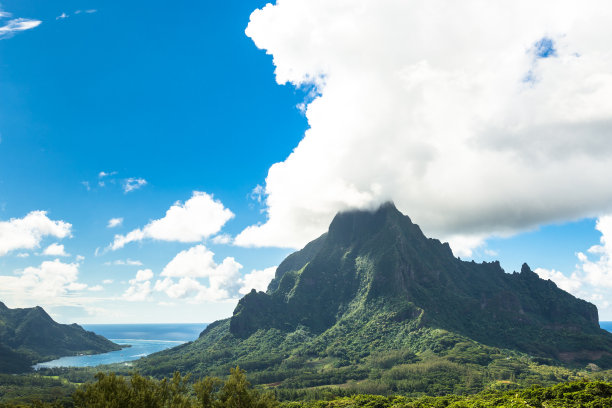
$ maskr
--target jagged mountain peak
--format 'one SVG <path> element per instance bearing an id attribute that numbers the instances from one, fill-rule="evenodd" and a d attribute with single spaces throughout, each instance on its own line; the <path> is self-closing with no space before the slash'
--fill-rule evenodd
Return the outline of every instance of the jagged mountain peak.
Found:
<path id="1" fill-rule="evenodd" d="M 491 345 L 532 352 L 537 351 L 537 339 L 528 336 L 541 336 L 540 327 L 579 330 L 585 333 L 598 334 L 597 310 L 595 306 L 558 289 L 554 283 L 542 280 L 525 263 L 518 274 L 506 274 L 498 262 L 484 263 L 466 262 L 454 257 L 448 244 L 426 237 L 418 226 L 389 202 L 374 211 L 356 210 L 337 213 L 326 233 L 286 259 L 280 266 L 266 293 L 253 291 L 240 300 L 230 321 L 230 332 L 241 338 L 246 338 L 258 330 L 272 328 L 289 331 L 302 326 L 314 333 L 322 333 L 357 313 L 365 320 L 384 311 L 407 324 L 418 316 L 418 325 L 450 330 Z M 557 336 L 552 329 L 546 336 Z"/>
<path id="2" fill-rule="evenodd" d="M 355 210 L 337 213 L 328 231 L 285 259 L 279 266 L 267 292 L 251 291 L 239 301 L 232 317 L 209 325 L 195 343 L 148 358 L 140 367 L 169 366 L 176 370 L 175 361 L 184 361 L 184 368 L 195 368 L 208 375 L 211 368 L 238 364 L 258 372 L 259 383 L 272 383 L 300 375 L 301 370 L 311 377 L 313 368 L 321 366 L 319 376 L 334 375 L 311 385 L 336 384 L 338 374 L 356 369 L 354 380 L 359 380 L 370 361 L 386 354 L 406 356 L 417 353 L 426 361 L 435 361 L 459 353 L 469 361 L 485 365 L 495 359 L 505 362 L 517 352 L 543 360 L 583 365 L 592 362 L 601 367 L 612 367 L 612 335 L 599 328 L 596 307 L 561 290 L 552 281 L 544 281 L 525 264 L 519 273 L 505 273 L 499 262 L 466 262 L 454 257 L 448 245 L 424 236 L 419 227 L 395 208 L 390 202 L 373 211 Z M 404 367 L 404 360 L 396 362 Z"/>

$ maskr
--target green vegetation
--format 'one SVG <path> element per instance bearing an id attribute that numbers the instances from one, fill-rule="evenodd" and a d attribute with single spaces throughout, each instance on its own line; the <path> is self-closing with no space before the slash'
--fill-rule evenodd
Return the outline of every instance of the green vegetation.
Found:
<path id="1" fill-rule="evenodd" d="M 474 395 L 466 396 L 450 395 L 442 397 L 429 397 L 411 398 L 394 396 L 388 397 L 372 395 L 358 395 L 326 401 L 291 402 L 281 404 L 281 408 L 407 408 L 418 408 L 441 407 L 453 408 L 482 407 L 516 407 L 551 408 L 556 407 L 573 408 L 603 408 L 612 406 L 612 384 L 608 382 L 596 381 L 592 382 L 582 381 L 560 384 L 550 387 L 542 387 L 534 386 L 527 389 L 516 391 L 502 391 L 490 390 Z"/>
<path id="2" fill-rule="evenodd" d="M 65 386 L 66 389 L 72 389 L 71 397 L 62 394 L 52 399 L 38 398 L 36 394 L 30 394 L 28 399 L 22 398 L 12 398 L 0 403 L 0 408 L 21 406 L 48 407 L 105 408 L 109 407 L 120 408 L 163 408 L 167 407 L 178 408 L 202 407 L 207 408 L 275 408 L 278 404 L 272 393 L 254 390 L 246 379 L 245 371 L 237 367 L 231 369 L 229 377 L 225 381 L 215 377 L 209 377 L 193 382 L 189 382 L 189 376 L 182 377 L 177 371 L 171 379 L 156 380 L 136 374 L 126 377 L 111 373 L 107 374 L 100 372 L 95 375 L 95 382 L 86 383 L 75 390 Z M 30 378 L 21 375 L 21 384 L 44 388 L 50 385 L 62 386 L 62 381 L 48 378 Z M 0 379 L 10 386 L 10 375 Z M 14 380 L 12 385 L 18 385 Z"/>
<path id="3" fill-rule="evenodd" d="M 209 325 L 196 341 L 149 356 L 133 363 L 140 376 L 124 371 L 130 367 L 114 365 L 105 368 L 115 374 L 97 374 L 97 381 L 77 390 L 72 401 L 79 406 L 121 406 L 131 400 L 137 406 L 225 406 L 236 401 L 227 387 L 247 389 L 246 378 L 259 389 L 270 391 L 287 406 L 344 407 L 497 406 L 535 406 L 582 403 L 595 407 L 608 403 L 612 366 L 612 334 L 599 329 L 596 307 L 557 288 L 551 281 L 543 281 L 525 264 L 520 273 L 506 274 L 497 263 L 464 262 L 454 257 L 448 245 L 425 237 L 417 226 L 388 203 L 375 212 L 356 211 L 337 215 L 328 232 L 282 262 L 266 293 L 253 291 L 241 299 L 232 317 Z M 63 399 L 80 383 L 93 380 L 93 372 L 86 370 L 46 370 L 41 385 L 25 383 L 24 387 L 39 387 L 46 401 L 59 401 L 48 397 L 55 377 L 64 384 Z M 274 404 L 273 400 L 252 390 L 241 396 L 254 404 Z M 211 378 L 223 376 L 238 365 L 249 372 L 248 377 L 237 368 L 226 383 Z M 206 379 L 193 384 L 176 373 L 171 380 L 165 380 L 178 371 Z"/>
<path id="4" fill-rule="evenodd" d="M 240 408 L 409 408 L 447 407 L 451 408 L 472 407 L 537 407 L 542 408 L 567 407 L 603 408 L 612 406 L 612 382 L 598 380 L 566 382 L 548 387 L 535 385 L 524 389 L 503 390 L 489 389 L 474 395 L 457 395 L 408 397 L 395 395 L 387 396 L 355 393 L 349 390 L 337 390 L 340 396 L 327 393 L 327 389 L 311 389 L 308 396 L 316 399 L 285 401 L 279 402 L 272 392 L 252 388 L 245 375 L 244 371 L 237 367 L 230 369 L 230 374 L 225 381 L 219 378 L 211 377 L 193 381 L 177 372 L 171 379 L 158 380 L 136 374 L 127 377 L 109 373 L 96 373 L 94 382 L 88 382 L 75 389 L 74 385 L 68 387 L 62 379 L 25 379 L 21 376 L 15 376 L 33 387 L 53 386 L 71 390 L 71 396 L 60 392 L 55 398 L 38 400 L 34 394 L 29 399 L 17 398 L 0 400 L 0 408 L 19 407 L 49 407 L 104 408 L 109 407 L 124 408 L 190 408 L 194 407 L 223 408 L 227 407 Z M 7 387 L 11 376 L 2 376 L 1 380 Z"/>
<path id="5" fill-rule="evenodd" d="M 232 317 L 209 325 L 196 341 L 146 357 L 135 364 L 144 375 L 167 376 L 176 370 L 202 375 L 221 375 L 237 364 L 249 371 L 249 380 L 287 394 L 330 384 L 366 393 L 416 395 L 435 395 L 473 393 L 495 386 L 549 385 L 586 376 L 588 363 L 595 370 L 612 368 L 612 334 L 599 329 L 596 307 L 561 290 L 552 282 L 542 280 L 524 264 L 520 273 L 506 274 L 497 262 L 480 264 L 462 261 L 454 257 L 448 245 L 425 237 L 417 226 L 388 203 L 375 212 L 356 211 L 338 214 L 325 234 L 282 262 L 266 293 L 253 291 L 241 299 Z"/>
<path id="6" fill-rule="evenodd" d="M 32 365 L 39 362 L 51 360 L 64 356 L 82 354 L 92 354 L 110 351 L 119 350 L 120 346 L 95 333 L 86 331 L 81 327 L 75 324 L 69 325 L 58 324 L 40 307 L 21 309 L 10 309 L 0 302 L 0 373 L 20 373 L 30 371 Z"/>

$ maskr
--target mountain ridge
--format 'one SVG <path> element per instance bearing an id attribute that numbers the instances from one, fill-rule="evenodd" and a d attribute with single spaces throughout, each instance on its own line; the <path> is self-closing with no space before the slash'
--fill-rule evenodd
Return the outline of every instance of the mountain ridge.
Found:
<path id="1" fill-rule="evenodd" d="M 290 369 L 307 372 L 325 363 L 313 376 L 345 380 L 369 378 L 375 370 L 369 365 L 381 352 L 405 356 L 396 362 L 401 365 L 417 361 L 463 361 L 482 367 L 518 353 L 531 365 L 538 361 L 577 366 L 591 363 L 612 368 L 612 335 L 599 328 L 596 306 L 560 290 L 552 281 L 543 281 L 525 263 L 519 273 L 506 274 L 497 261 L 478 264 L 455 258 L 449 245 L 425 236 L 417 225 L 398 211 L 391 202 L 374 211 L 350 211 L 337 214 L 327 232 L 287 258 L 280 264 L 266 292 L 252 291 L 239 300 L 232 317 L 210 324 L 195 342 L 145 358 L 139 365 L 146 372 L 161 373 L 169 361 L 180 362 L 179 369 L 206 374 L 224 365 L 239 363 L 255 370 L 251 377 L 256 381 L 275 381 L 290 386 L 293 377 Z"/>
<path id="2" fill-rule="evenodd" d="M 83 354 L 92 354 L 122 349 L 120 346 L 99 335 L 85 330 L 77 324 L 66 325 L 55 322 L 42 307 L 38 306 L 31 308 L 20 308 L 10 309 L 4 303 L 0 302 L 0 354 L 3 358 L 3 363 L 0 367 L 0 372 L 6 372 L 10 373 L 28 371 L 32 365 L 39 362 L 51 360 L 64 356 Z"/>

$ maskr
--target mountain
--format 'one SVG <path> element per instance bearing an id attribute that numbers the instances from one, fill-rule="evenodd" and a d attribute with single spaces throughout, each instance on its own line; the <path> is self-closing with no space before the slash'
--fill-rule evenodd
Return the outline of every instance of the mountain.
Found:
<path id="1" fill-rule="evenodd" d="M 34 363 L 51 360 L 64 356 L 101 353 L 121 349 L 120 346 L 99 335 L 85 330 L 77 324 L 67 325 L 57 323 L 40 307 L 10 309 L 0 301 L 0 362 L 0 372 L 9 373 L 28 371 Z"/>
<path id="2" fill-rule="evenodd" d="M 141 370 L 153 374 L 168 374 L 176 369 L 205 374 L 216 374 L 236 364 L 250 371 L 252 381 L 296 388 L 385 378 L 384 369 L 394 370 L 401 366 L 407 373 L 397 376 L 398 381 L 411 379 L 410 370 L 433 364 L 440 371 L 469 370 L 482 387 L 491 372 L 515 373 L 510 376 L 554 374 L 553 368 L 534 369 L 536 365 L 554 366 L 612 368 L 612 334 L 599 328 L 597 307 L 562 290 L 551 281 L 543 281 L 525 263 L 519 273 L 506 274 L 498 262 L 480 264 L 462 261 L 454 256 L 448 244 L 425 237 L 420 228 L 388 202 L 375 211 L 351 211 L 337 214 L 327 232 L 281 262 L 266 293 L 252 291 L 240 300 L 232 317 L 209 325 L 195 342 L 150 356 L 139 363 Z M 507 368 L 515 359 L 521 368 Z"/>

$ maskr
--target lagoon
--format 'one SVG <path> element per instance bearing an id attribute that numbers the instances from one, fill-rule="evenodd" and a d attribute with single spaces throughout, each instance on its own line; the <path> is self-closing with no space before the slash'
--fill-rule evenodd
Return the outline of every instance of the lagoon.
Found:
<path id="1" fill-rule="evenodd" d="M 33 368 L 72 367 L 90 367 L 104 364 L 121 363 L 127 363 L 153 353 L 177 346 L 186 342 L 195 340 L 208 324 L 122 324 L 82 325 L 85 329 L 104 336 L 118 344 L 132 346 L 118 351 L 94 355 L 64 357 L 51 361 L 37 364 Z M 612 321 L 600 322 L 600 327 L 612 333 Z"/>
<path id="2" fill-rule="evenodd" d="M 92 331 L 105 337 L 118 344 L 132 346 L 120 350 L 101 354 L 63 357 L 59 359 L 37 364 L 33 368 L 74 367 L 90 367 L 105 364 L 119 363 L 132 361 L 156 352 L 173 347 L 198 338 L 199 334 L 208 324 L 126 324 L 82 325 L 85 330 Z"/>

